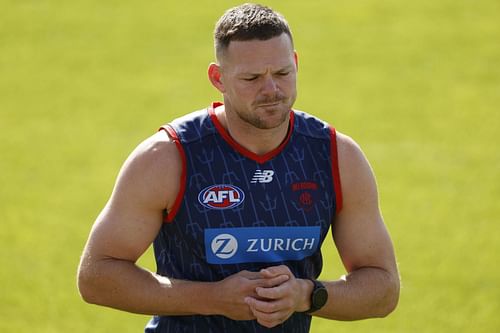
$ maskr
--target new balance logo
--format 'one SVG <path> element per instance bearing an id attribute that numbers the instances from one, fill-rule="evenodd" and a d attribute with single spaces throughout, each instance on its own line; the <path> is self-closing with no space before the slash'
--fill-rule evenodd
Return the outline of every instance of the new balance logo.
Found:
<path id="1" fill-rule="evenodd" d="M 274 174 L 274 171 L 272 170 L 256 170 L 251 181 L 251 183 L 268 183 L 272 182 Z"/>

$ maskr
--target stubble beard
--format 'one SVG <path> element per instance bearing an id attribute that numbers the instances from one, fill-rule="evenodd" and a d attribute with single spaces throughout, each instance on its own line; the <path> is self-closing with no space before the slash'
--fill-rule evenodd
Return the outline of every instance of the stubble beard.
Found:
<path id="1" fill-rule="evenodd" d="M 236 115 L 244 122 L 258 129 L 273 129 L 278 127 L 288 120 L 288 116 L 293 104 L 295 98 L 288 99 L 282 95 L 278 95 L 272 98 L 260 98 L 255 101 L 246 112 L 244 111 L 235 110 Z M 267 106 L 265 105 L 280 103 L 276 105 Z"/>
<path id="2" fill-rule="evenodd" d="M 278 108 L 269 108 L 264 111 L 258 114 L 250 113 L 255 111 L 255 108 L 248 113 L 240 112 L 236 112 L 239 118 L 246 123 L 256 128 L 261 129 L 272 129 L 278 127 L 284 123 L 287 120 L 288 110 L 279 110 L 284 107 L 282 106 Z M 277 112 L 278 114 L 279 119 L 275 119 Z M 268 118 L 274 118 L 271 120 Z"/>

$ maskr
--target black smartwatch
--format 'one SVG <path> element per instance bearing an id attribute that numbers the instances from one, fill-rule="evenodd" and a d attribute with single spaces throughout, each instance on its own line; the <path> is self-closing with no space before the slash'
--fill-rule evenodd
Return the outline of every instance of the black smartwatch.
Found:
<path id="1" fill-rule="evenodd" d="M 314 286 L 312 291 L 311 294 L 310 303 L 311 303 L 310 307 L 307 311 L 303 312 L 309 314 L 318 310 L 323 307 L 326 303 L 328 299 L 328 294 L 327 290 L 324 285 L 320 282 L 314 279 L 308 279 L 313 282 Z"/>

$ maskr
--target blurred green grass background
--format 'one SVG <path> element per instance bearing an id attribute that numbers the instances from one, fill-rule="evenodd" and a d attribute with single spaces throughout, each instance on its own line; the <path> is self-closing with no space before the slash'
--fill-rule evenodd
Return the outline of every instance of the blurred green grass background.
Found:
<path id="1" fill-rule="evenodd" d="M 394 241 L 402 278 L 401 300 L 397 310 L 389 318 L 345 323 L 314 318 L 312 332 L 498 332 L 500 328 L 500 220 L 500 154 L 498 146 L 500 91 L 500 2 L 493 0 L 455 0 L 404 2 L 392 0 L 328 1 L 265 1 L 286 16 L 292 27 L 299 56 L 299 97 L 295 107 L 320 116 L 359 141 L 376 171 L 384 216 Z M 0 240 L 1 332 L 140 332 L 149 318 L 85 304 L 77 293 L 75 275 L 80 255 L 93 221 L 108 197 L 121 164 L 132 149 L 164 123 L 180 115 L 203 107 L 220 98 L 206 78 L 207 64 L 213 60 L 212 33 L 214 23 L 226 8 L 240 3 L 233 1 L 120 1 L 0 0 Z M 322 277 L 329 280 L 344 274 L 332 243 L 325 244 L 325 268 Z M 154 270 L 150 251 L 140 262 Z"/>

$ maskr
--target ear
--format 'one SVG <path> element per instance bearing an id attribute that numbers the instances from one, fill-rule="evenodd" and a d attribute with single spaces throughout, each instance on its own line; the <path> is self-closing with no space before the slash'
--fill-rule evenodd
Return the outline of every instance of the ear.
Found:
<path id="1" fill-rule="evenodd" d="M 294 59 L 296 67 L 297 72 L 298 70 L 298 55 L 296 51 L 294 51 Z"/>
<path id="2" fill-rule="evenodd" d="M 221 80 L 221 72 L 220 67 L 219 65 L 215 63 L 211 63 L 208 68 L 208 77 L 213 86 L 222 93 L 226 92 L 225 91 L 224 85 Z"/>

